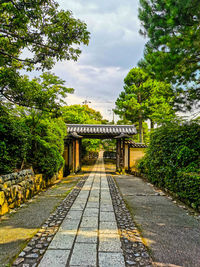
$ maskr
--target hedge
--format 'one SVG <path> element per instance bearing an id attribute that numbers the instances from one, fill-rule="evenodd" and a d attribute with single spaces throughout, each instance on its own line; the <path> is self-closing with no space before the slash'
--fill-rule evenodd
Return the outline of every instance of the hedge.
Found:
<path id="1" fill-rule="evenodd" d="M 200 127 L 198 123 L 188 123 L 182 125 L 172 124 L 155 129 L 150 138 L 150 143 L 145 156 L 140 163 L 138 167 L 142 173 L 144 173 L 151 182 L 161 187 L 173 192 L 183 201 L 195 208 L 200 209 L 200 143 Z"/>
<path id="2" fill-rule="evenodd" d="M 177 190 L 174 190 L 179 198 L 185 202 L 189 205 L 196 209 L 200 209 L 200 174 L 196 173 L 187 173 L 179 172 L 175 181 L 174 188 Z"/>

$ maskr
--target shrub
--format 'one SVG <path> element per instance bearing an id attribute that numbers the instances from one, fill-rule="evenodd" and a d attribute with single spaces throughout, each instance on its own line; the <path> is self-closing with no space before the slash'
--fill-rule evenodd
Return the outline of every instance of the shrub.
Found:
<path id="1" fill-rule="evenodd" d="M 28 159 L 31 163 L 33 167 L 34 171 L 45 174 L 47 176 L 51 176 L 57 172 L 64 165 L 64 160 L 62 156 L 64 149 L 64 139 L 66 135 L 66 128 L 65 124 L 62 120 L 58 119 L 42 119 L 36 124 L 32 134 L 32 144 Z M 27 124 L 31 125 L 32 120 L 27 120 Z"/>
<path id="2" fill-rule="evenodd" d="M 164 188 L 166 188 L 177 194 L 182 200 L 184 199 L 191 204 L 193 203 L 197 203 L 196 200 L 191 198 L 192 195 L 200 197 L 200 189 L 197 185 L 199 182 L 200 160 L 200 127 L 197 122 L 183 125 L 174 124 L 163 126 L 157 129 L 155 129 L 150 138 L 150 143 L 145 156 L 141 161 L 139 165 L 139 168 L 141 172 L 145 173 L 149 180 L 155 184 Z"/>
<path id="3" fill-rule="evenodd" d="M 200 175 L 197 173 L 190 173 L 178 172 L 177 177 L 175 181 L 175 185 L 176 191 L 177 196 L 182 200 L 186 202 L 193 207 L 193 208 L 198 209 L 200 208 Z"/>
<path id="4" fill-rule="evenodd" d="M 1 138 L 0 143 L 0 174 L 6 174 L 13 171 L 14 169 L 18 169 L 22 166 L 24 161 L 26 161 L 28 152 L 30 148 L 30 133 L 29 129 L 23 121 L 23 120 L 17 117 L 14 117 L 7 112 L 4 108 L 0 107 L 0 134 Z"/>

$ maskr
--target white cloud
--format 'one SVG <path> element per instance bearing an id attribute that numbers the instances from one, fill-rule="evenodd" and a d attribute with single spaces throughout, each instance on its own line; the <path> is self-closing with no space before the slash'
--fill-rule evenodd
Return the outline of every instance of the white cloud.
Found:
<path id="1" fill-rule="evenodd" d="M 81 103 L 86 99 L 91 101 L 90 106 L 102 112 L 105 117 L 113 118 L 108 110 L 114 108 L 114 103 L 120 92 L 123 88 L 123 81 L 128 72 L 142 57 L 145 40 L 138 34 L 140 21 L 137 19 L 138 0 L 108 0 L 103 0 L 99 1 L 95 0 L 57 0 L 61 8 L 71 10 L 74 16 L 86 22 L 91 35 L 91 39 L 88 47 L 82 47 L 82 53 L 78 62 L 60 62 L 55 65 L 53 72 L 65 80 L 67 86 L 75 88 L 75 94 L 67 99 L 72 103 Z"/>
<path id="2" fill-rule="evenodd" d="M 120 68 L 121 67 L 98 67 L 90 65 L 82 65 L 77 62 L 63 62 L 65 63 L 60 63 L 55 66 L 53 70 L 54 73 L 59 74 L 60 77 L 66 80 L 66 86 L 75 88 L 75 93 L 82 97 L 88 97 L 100 99 L 105 101 L 106 100 L 115 101 L 120 92 L 123 88 L 123 80 L 128 71 Z"/>

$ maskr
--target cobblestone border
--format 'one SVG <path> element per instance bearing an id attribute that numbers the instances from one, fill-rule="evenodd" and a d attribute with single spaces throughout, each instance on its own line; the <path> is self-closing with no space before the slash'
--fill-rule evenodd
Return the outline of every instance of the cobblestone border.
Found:
<path id="1" fill-rule="evenodd" d="M 139 233 L 137 229 L 122 197 L 112 177 L 111 176 L 107 176 L 108 183 L 115 213 L 121 241 L 126 267 L 135 266 L 144 266 L 149 267 L 153 266 L 152 264 L 152 260 L 144 244 L 143 243 Z"/>
<path id="2" fill-rule="evenodd" d="M 76 184 L 74 189 L 70 192 L 57 208 L 55 212 L 51 214 L 34 237 L 31 239 L 27 245 L 19 255 L 17 259 L 14 262 L 12 266 L 15 267 L 36 267 L 40 261 L 42 257 L 53 238 L 74 202 L 79 193 L 83 186 L 88 176 L 80 178 L 82 179 Z"/>

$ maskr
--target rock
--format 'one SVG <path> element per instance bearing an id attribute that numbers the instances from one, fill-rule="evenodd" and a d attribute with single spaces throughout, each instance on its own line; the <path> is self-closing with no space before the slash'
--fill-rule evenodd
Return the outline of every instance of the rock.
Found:
<path id="1" fill-rule="evenodd" d="M 23 250 L 19 255 L 19 257 L 24 257 L 26 254 Z"/>
<path id="2" fill-rule="evenodd" d="M 23 251 L 26 252 L 28 252 L 33 248 L 28 246 L 26 247 L 25 247 Z"/>
<path id="3" fill-rule="evenodd" d="M 136 262 L 129 260 L 127 260 L 126 263 L 130 265 L 136 265 Z"/>
<path id="4" fill-rule="evenodd" d="M 18 265 L 23 262 L 24 262 L 24 258 L 17 258 L 13 264 L 14 265 Z"/>
<path id="5" fill-rule="evenodd" d="M 28 254 L 27 253 L 26 258 L 34 258 L 34 259 L 39 257 L 40 256 L 36 253 L 30 253 L 32 254 Z"/>
<path id="6" fill-rule="evenodd" d="M 0 206 L 2 206 L 5 201 L 5 195 L 3 191 L 0 191 Z"/>
<path id="7" fill-rule="evenodd" d="M 6 202 L 8 201 L 4 202 L 2 206 L 0 208 L 0 215 L 2 215 L 6 214 L 9 210 L 8 203 Z"/>

